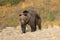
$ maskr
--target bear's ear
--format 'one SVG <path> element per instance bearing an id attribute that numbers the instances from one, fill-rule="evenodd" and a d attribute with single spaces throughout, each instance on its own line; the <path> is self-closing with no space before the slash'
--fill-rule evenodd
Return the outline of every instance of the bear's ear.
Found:
<path id="1" fill-rule="evenodd" d="M 26 10 L 24 10 L 23 13 L 28 13 L 28 11 Z"/>
<path id="2" fill-rule="evenodd" d="M 18 15 L 21 16 L 21 14 Z"/>
<path id="3" fill-rule="evenodd" d="M 27 16 L 27 13 L 30 13 L 26 10 L 24 10 L 23 13 L 24 16 Z"/>

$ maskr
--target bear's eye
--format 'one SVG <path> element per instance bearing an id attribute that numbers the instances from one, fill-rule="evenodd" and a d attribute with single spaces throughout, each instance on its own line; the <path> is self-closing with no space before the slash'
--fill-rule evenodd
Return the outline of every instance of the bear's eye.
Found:
<path id="1" fill-rule="evenodd" d="M 27 16 L 27 14 L 24 14 L 24 16 Z"/>
<path id="2" fill-rule="evenodd" d="M 18 16 L 23 16 L 21 14 Z"/>

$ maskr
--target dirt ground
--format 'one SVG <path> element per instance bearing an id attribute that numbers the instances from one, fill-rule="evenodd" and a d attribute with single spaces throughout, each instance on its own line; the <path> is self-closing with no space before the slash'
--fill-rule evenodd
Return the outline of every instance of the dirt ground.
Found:
<path id="1" fill-rule="evenodd" d="M 4 29 L 3 29 L 1 33 L 0 31 L 0 40 L 60 40 L 60 27 L 55 27 L 46 29 L 38 30 L 35 32 L 28 32 L 24 34 L 23 34 L 19 31 L 20 30 L 13 27 L 8 27 Z"/>

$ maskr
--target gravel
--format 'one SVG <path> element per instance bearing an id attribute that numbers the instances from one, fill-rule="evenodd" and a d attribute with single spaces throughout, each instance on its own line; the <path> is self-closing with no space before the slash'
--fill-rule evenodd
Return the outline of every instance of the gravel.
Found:
<path id="1" fill-rule="evenodd" d="M 13 27 L 6 27 L 6 28 L 1 31 L 3 32 L 0 32 L 0 40 L 60 40 L 60 27 L 55 27 L 46 29 L 38 30 L 34 32 L 28 32 L 24 34 L 23 34 L 19 31 L 20 30 Z"/>

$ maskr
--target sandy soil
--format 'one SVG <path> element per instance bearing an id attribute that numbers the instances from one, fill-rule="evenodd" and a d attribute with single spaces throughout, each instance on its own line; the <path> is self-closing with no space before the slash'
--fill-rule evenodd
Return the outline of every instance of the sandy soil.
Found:
<path id="1" fill-rule="evenodd" d="M 60 40 L 60 27 L 55 27 L 46 29 L 38 30 L 35 32 L 28 32 L 24 34 L 20 34 L 22 33 L 17 29 L 13 27 L 8 27 L 4 29 L 3 29 L 1 33 L 0 31 L 0 40 Z"/>

